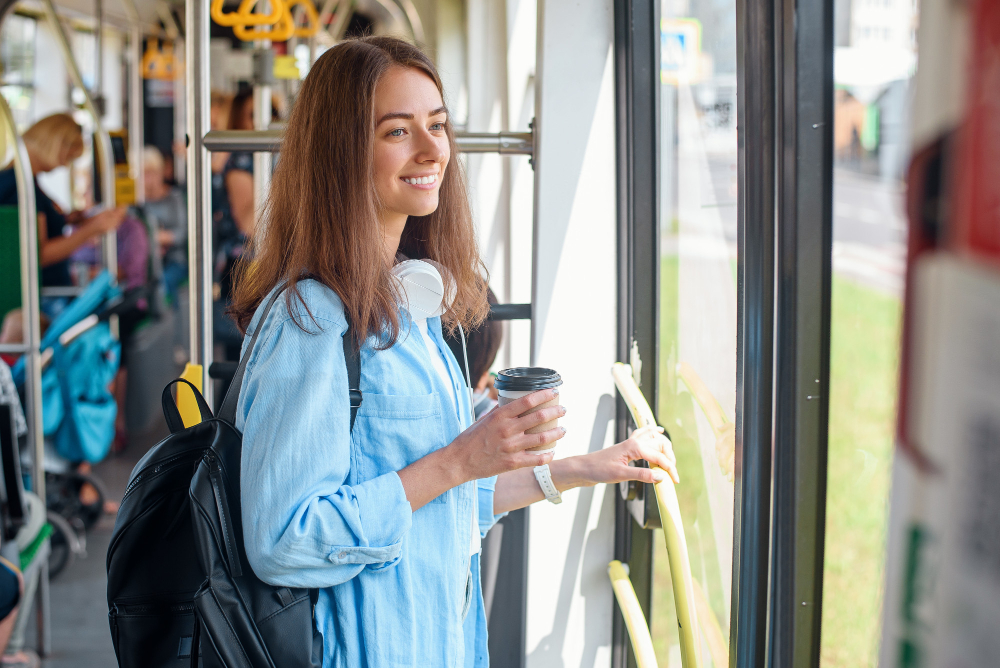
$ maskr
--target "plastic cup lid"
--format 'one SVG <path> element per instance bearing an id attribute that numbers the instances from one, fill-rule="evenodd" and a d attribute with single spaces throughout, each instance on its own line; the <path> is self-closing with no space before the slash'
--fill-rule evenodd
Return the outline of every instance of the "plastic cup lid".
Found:
<path id="1" fill-rule="evenodd" d="M 560 386 L 563 382 L 560 375 L 553 369 L 537 367 L 518 367 L 501 370 L 497 375 L 494 386 L 499 390 L 514 391 L 535 391 Z"/>

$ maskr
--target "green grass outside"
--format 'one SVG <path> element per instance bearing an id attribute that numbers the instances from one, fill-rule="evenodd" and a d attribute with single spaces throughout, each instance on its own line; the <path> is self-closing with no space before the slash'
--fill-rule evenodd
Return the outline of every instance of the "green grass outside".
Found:
<path id="1" fill-rule="evenodd" d="M 877 665 L 890 480 L 896 410 L 901 301 L 836 277 L 833 288 L 828 486 L 821 652 L 821 665 L 825 668 L 873 668 Z"/>
<path id="2" fill-rule="evenodd" d="M 828 489 L 821 663 L 824 668 L 874 668 L 877 664 L 884 551 L 897 388 L 897 366 L 901 305 L 899 300 L 835 276 L 832 295 L 831 370 Z M 660 416 L 681 416 L 671 431 L 684 484 L 678 488 L 694 575 L 705 587 L 711 605 L 719 617 L 724 604 L 719 587 L 719 574 L 710 571 L 716 549 L 728 549 L 732 546 L 715 546 L 706 524 L 710 521 L 701 481 L 683 471 L 702 471 L 690 428 L 696 408 L 687 392 L 678 390 L 674 372 L 677 328 L 676 258 L 665 258 L 661 267 L 661 369 Z M 673 598 L 662 534 L 657 531 L 653 579 L 654 586 L 650 626 L 660 668 L 680 668 L 674 648 L 674 663 L 670 663 L 671 647 L 678 643 Z"/>

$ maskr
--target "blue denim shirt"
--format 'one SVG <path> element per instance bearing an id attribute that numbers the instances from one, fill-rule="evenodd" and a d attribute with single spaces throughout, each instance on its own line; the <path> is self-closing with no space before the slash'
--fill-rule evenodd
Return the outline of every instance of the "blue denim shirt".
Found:
<path id="1" fill-rule="evenodd" d="M 469 482 L 448 491 L 413 513 L 396 471 L 450 443 L 467 425 L 470 406 L 460 367 L 442 338 L 440 318 L 428 320 L 428 329 L 447 363 L 452 388 L 435 372 L 420 334 L 403 313 L 401 334 L 393 347 L 375 352 L 369 344 L 361 350 L 361 388 L 364 399 L 351 433 L 347 374 L 341 339 L 348 327 L 339 296 L 319 282 L 308 280 L 298 284 L 309 313 L 293 298 L 292 307 L 305 331 L 294 322 L 283 295 L 275 302 L 249 359 L 237 409 L 237 427 L 244 433 L 241 478 L 245 544 L 250 565 L 261 579 L 274 585 L 320 588 L 314 621 L 324 637 L 324 668 L 487 667 L 485 618 L 480 590 L 478 555 L 470 558 L 471 516 L 477 494 L 480 532 L 482 536 L 498 519 L 492 515 L 495 478 Z M 260 326 L 260 308 L 250 325 L 250 333 Z M 447 393 L 459 400 L 457 412 Z"/>

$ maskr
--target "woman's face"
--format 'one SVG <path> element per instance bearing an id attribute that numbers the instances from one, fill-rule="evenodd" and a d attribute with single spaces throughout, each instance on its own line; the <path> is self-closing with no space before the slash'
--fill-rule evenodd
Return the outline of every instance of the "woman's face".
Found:
<path id="1" fill-rule="evenodd" d="M 374 162 L 375 186 L 387 219 L 401 217 L 404 224 L 406 216 L 423 216 L 432 213 L 438 206 L 439 189 L 450 157 L 450 148 L 445 128 L 447 113 L 441 96 L 433 80 L 423 72 L 412 68 L 393 67 L 379 81 L 374 95 L 375 118 Z"/>

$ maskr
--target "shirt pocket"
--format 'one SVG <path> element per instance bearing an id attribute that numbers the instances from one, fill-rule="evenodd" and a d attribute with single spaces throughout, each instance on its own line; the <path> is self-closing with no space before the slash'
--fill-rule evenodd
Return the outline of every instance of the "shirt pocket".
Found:
<path id="1" fill-rule="evenodd" d="M 424 395 L 394 395 L 365 393 L 356 420 L 354 432 L 354 466 L 363 481 L 391 472 L 401 470 L 415 461 L 446 445 L 440 398 L 437 392 Z M 447 493 L 434 500 L 444 502 Z"/>

